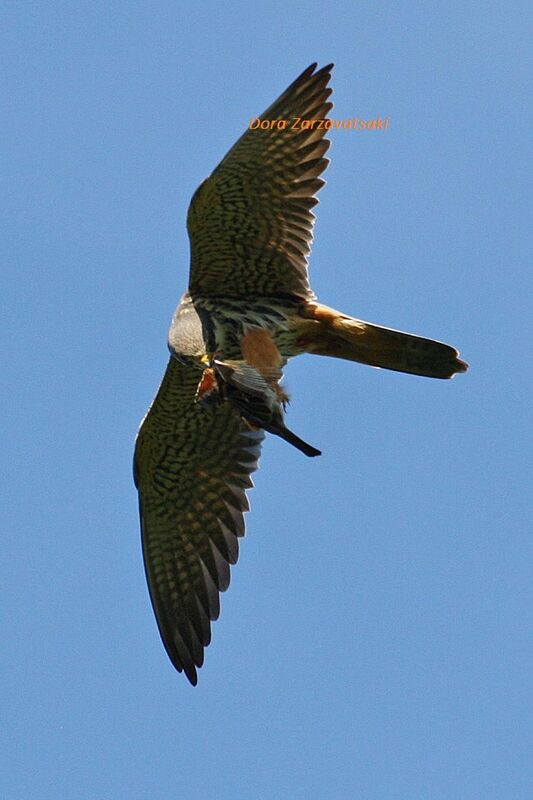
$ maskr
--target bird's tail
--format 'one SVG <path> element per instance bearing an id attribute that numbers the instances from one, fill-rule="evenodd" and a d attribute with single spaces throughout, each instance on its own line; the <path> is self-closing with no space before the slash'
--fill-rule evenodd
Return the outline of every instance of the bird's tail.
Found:
<path id="1" fill-rule="evenodd" d="M 244 362 L 228 361 L 224 362 L 215 358 L 214 365 L 215 373 L 218 375 L 223 394 L 240 412 L 243 418 L 253 427 L 258 427 L 280 437 L 308 456 L 313 457 L 321 455 L 321 451 L 308 444 L 286 427 L 284 422 L 283 403 L 278 397 L 282 391 L 277 383 L 275 388 L 254 368 Z M 205 383 L 202 379 L 201 386 Z"/>
<path id="2" fill-rule="evenodd" d="M 307 305 L 303 316 L 296 322 L 299 333 L 298 343 L 305 352 L 330 356 L 397 371 L 435 378 L 447 379 L 452 377 L 455 373 L 464 372 L 468 369 L 468 364 L 458 358 L 459 352 L 450 345 L 391 329 L 386 328 L 353 318 L 329 308 L 313 302 Z"/>
<path id="3" fill-rule="evenodd" d="M 321 451 L 317 449 L 303 440 L 286 427 L 284 424 L 277 424 L 271 422 L 267 424 L 263 423 L 264 429 L 271 433 L 280 437 L 309 457 L 315 457 L 321 455 Z"/>

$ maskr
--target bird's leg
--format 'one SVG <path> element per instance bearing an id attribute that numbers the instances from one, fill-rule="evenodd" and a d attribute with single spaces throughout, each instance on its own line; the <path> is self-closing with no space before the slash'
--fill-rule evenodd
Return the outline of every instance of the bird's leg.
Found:
<path id="1" fill-rule="evenodd" d="M 263 328 L 249 328 L 241 339 L 241 348 L 243 356 L 247 364 L 257 370 L 274 392 L 278 401 L 285 408 L 289 401 L 289 396 L 280 384 L 282 376 L 283 358 L 269 331 Z"/>
<path id="2" fill-rule="evenodd" d="M 279 402 L 282 404 L 284 410 L 285 410 L 290 401 L 290 397 L 283 387 L 277 382 L 273 382 L 272 386 Z"/>
<path id="3" fill-rule="evenodd" d="M 283 364 L 283 359 L 274 341 L 270 332 L 264 328 L 249 328 L 242 337 L 240 343 L 243 356 L 248 365 L 255 368 L 264 376 L 272 376 L 276 374 L 281 378 L 281 371 Z"/>

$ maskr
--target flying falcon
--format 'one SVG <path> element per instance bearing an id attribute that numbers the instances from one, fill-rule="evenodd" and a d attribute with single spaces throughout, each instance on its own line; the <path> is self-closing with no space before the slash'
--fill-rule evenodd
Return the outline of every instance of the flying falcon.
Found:
<path id="1" fill-rule="evenodd" d="M 163 381 L 138 433 L 134 461 L 135 482 L 138 489 L 144 562 L 151 599 L 164 646 L 174 666 L 194 684 L 211 636 L 210 622 L 219 616 L 219 593 L 229 588 L 230 566 L 238 561 L 238 538 L 244 535 L 243 513 L 249 509 L 245 492 L 251 487 L 265 430 L 286 440 L 310 457 L 321 453 L 286 427 L 283 414 L 288 397 L 280 383 L 286 360 L 302 353 L 325 355 L 416 375 L 446 379 L 468 368 L 452 346 L 367 323 L 318 303 L 309 283 L 307 268 L 315 217 L 312 212 L 327 164 L 326 124 L 310 123 L 295 130 L 290 124 L 247 130 L 193 195 L 186 221 L 191 244 L 190 283 L 173 317 L 168 339 L 170 358 Z M 332 106 L 328 85 L 333 64 L 319 69 L 313 63 L 261 116 L 261 120 L 325 120 Z"/>

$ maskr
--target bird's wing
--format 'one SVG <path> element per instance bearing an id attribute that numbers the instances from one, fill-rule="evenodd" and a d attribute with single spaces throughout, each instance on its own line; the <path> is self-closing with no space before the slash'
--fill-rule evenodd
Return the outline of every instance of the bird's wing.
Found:
<path id="1" fill-rule="evenodd" d="M 230 578 L 229 565 L 236 563 L 238 555 L 238 538 L 244 534 L 243 512 L 249 509 L 245 493 L 252 485 L 250 474 L 256 469 L 263 433 L 249 430 L 234 407 L 227 403 L 204 409 L 193 401 L 201 373 L 196 367 L 183 365 L 171 358 L 158 393 L 142 424 L 137 438 L 134 462 L 135 481 L 138 488 L 144 561 L 151 598 L 163 642 L 172 662 L 179 671 L 184 670 L 191 683 L 197 683 L 196 668 L 203 664 L 203 650 L 210 642 L 210 622 L 219 615 L 219 593 L 228 587 Z"/>
<path id="2" fill-rule="evenodd" d="M 305 298 L 313 297 L 308 281 L 307 262 L 315 217 L 311 210 L 318 201 L 315 196 L 324 183 L 319 177 L 329 162 L 323 157 L 330 144 L 325 137 L 326 128 L 318 122 L 325 119 L 333 103 L 327 102 L 332 90 L 327 88 L 333 64 L 316 71 L 315 63 L 300 75 L 278 99 L 261 116 L 262 120 L 286 120 L 286 129 L 247 129 L 211 175 L 198 188 L 190 204 L 187 222 L 191 246 L 190 294 L 234 296 L 289 294 Z M 313 127 L 302 129 L 302 120 L 315 120 Z M 299 127 L 292 126 L 300 119 Z"/>

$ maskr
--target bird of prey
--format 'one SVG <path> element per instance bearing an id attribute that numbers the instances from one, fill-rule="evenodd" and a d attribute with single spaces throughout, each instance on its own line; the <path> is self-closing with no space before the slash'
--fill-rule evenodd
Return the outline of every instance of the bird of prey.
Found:
<path id="1" fill-rule="evenodd" d="M 286 360 L 302 353 L 325 355 L 422 376 L 445 379 L 468 369 L 452 346 L 365 322 L 319 304 L 310 286 L 307 268 L 315 217 L 311 211 L 324 181 L 319 177 L 327 167 L 327 125 L 316 123 L 292 128 L 290 120 L 325 120 L 332 106 L 328 85 L 333 64 L 319 69 L 312 63 L 261 116 L 262 120 L 288 120 L 288 124 L 248 128 L 193 196 L 186 219 L 191 246 L 189 285 L 172 319 L 168 340 L 170 359 L 160 387 L 137 435 L 133 471 L 139 494 L 143 554 L 150 595 L 162 640 L 173 665 L 194 685 L 211 635 L 210 622 L 219 616 L 219 594 L 229 586 L 230 568 L 238 558 L 238 539 L 244 535 L 243 513 L 249 509 L 245 493 L 252 485 L 250 475 L 256 468 L 264 431 L 278 435 L 310 457 L 321 453 L 286 427 L 283 414 L 288 397 L 280 383 Z"/>

